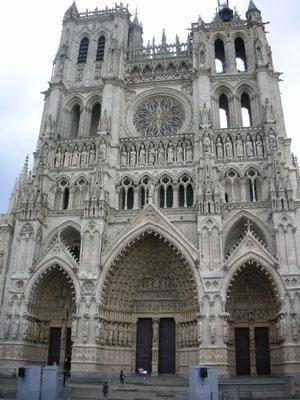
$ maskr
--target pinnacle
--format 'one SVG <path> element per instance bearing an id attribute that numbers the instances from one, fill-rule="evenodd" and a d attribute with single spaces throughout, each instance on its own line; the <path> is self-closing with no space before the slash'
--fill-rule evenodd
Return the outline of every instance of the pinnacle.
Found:
<path id="1" fill-rule="evenodd" d="M 248 11 L 258 11 L 258 9 L 254 3 L 253 0 L 250 0 L 249 4 Z"/>

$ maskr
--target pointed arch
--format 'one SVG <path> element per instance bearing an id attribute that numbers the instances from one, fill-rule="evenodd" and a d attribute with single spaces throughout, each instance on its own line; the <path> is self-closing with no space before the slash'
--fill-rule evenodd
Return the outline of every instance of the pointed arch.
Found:
<path id="1" fill-rule="evenodd" d="M 37 287 L 41 283 L 48 273 L 55 271 L 61 271 L 65 275 L 67 279 L 70 283 L 72 288 L 73 299 L 76 304 L 79 300 L 80 296 L 80 286 L 76 275 L 70 266 L 62 259 L 58 257 L 54 257 L 50 260 L 48 260 L 37 268 L 35 273 L 33 275 L 29 280 L 26 286 L 24 295 L 26 299 L 33 299 L 36 293 L 35 292 Z"/>
<path id="2" fill-rule="evenodd" d="M 229 297 L 233 286 L 236 281 L 240 275 L 244 270 L 253 268 L 253 271 L 255 271 L 265 278 L 271 289 L 274 296 L 277 300 L 279 305 L 284 299 L 285 295 L 285 291 L 284 284 L 281 277 L 275 270 L 273 265 L 267 260 L 261 256 L 256 254 L 252 252 L 250 252 L 233 261 L 234 262 L 230 267 L 222 282 L 220 292 L 224 301 Z"/>

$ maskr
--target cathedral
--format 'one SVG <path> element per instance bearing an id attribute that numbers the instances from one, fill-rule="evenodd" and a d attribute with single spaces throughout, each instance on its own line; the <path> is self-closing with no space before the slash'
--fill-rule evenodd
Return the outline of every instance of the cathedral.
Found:
<path id="1" fill-rule="evenodd" d="M 200 18 L 191 24 L 187 40 L 168 44 L 164 31 L 160 43 L 143 41 L 143 28 L 137 16 L 121 3 L 109 8 L 80 12 L 74 2 L 63 16 L 61 37 L 45 97 L 40 129 L 31 172 L 27 160 L 13 191 L 7 213 L 0 216 L 0 373 L 8 372 L 21 365 L 61 363 L 70 356 L 74 374 L 115 374 L 122 369 L 129 375 L 142 367 L 152 374 L 186 374 L 190 364 L 204 364 L 216 368 L 223 377 L 242 375 L 300 375 L 300 247 L 300 214 L 300 176 L 297 160 L 290 151 L 291 142 L 286 133 L 279 89 L 280 74 L 275 70 L 261 12 L 251 0 L 244 19 L 226 0 L 219 0 L 214 18 L 209 23 Z"/>

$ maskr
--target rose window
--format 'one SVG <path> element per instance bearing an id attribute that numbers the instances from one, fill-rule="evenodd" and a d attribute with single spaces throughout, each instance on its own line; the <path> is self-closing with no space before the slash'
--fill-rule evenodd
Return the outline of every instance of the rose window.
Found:
<path id="1" fill-rule="evenodd" d="M 134 125 L 138 133 L 144 136 L 169 135 L 177 133 L 182 127 L 185 117 L 184 109 L 180 101 L 174 98 L 166 96 L 156 96 L 158 97 L 153 97 L 145 101 L 137 107 L 134 117 Z"/>

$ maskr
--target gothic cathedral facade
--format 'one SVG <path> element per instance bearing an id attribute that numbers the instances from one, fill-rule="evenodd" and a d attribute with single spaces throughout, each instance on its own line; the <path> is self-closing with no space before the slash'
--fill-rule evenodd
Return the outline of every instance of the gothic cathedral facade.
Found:
<path id="1" fill-rule="evenodd" d="M 228 1 L 221 2 L 213 20 L 208 24 L 200 18 L 192 25 L 187 41 L 168 44 L 164 32 L 160 45 L 153 42 L 143 45 L 143 29 L 136 15 L 133 19 L 128 9 L 121 3 L 110 9 L 78 12 L 75 2 L 64 14 L 61 38 L 47 92 L 32 172 L 26 162 L 12 195 L 8 212 L 0 219 L 0 284 L 1 304 L 0 357 L 1 372 L 26 364 L 62 363 L 64 357 L 71 357 L 73 373 L 114 373 L 122 369 L 127 373 L 134 373 L 140 366 L 153 374 L 172 373 L 185 374 L 189 365 L 201 363 L 216 367 L 221 375 L 299 374 L 300 370 L 300 247 L 300 213 L 300 176 L 296 158 L 290 153 L 290 141 L 286 135 L 278 81 L 280 74 L 275 71 L 260 11 L 251 0 L 245 19 L 229 7 Z"/>

